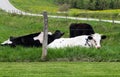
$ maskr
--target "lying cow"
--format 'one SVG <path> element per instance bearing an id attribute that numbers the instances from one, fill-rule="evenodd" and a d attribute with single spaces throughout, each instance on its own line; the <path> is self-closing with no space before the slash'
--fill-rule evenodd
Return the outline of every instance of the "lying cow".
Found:
<path id="1" fill-rule="evenodd" d="M 70 37 L 73 37 L 83 35 L 87 35 L 94 34 L 95 33 L 91 25 L 90 25 L 86 23 L 72 23 L 69 28 L 70 28 Z"/>
<path id="2" fill-rule="evenodd" d="M 23 36 L 17 37 L 10 37 L 10 39 L 7 39 L 9 40 L 3 42 L 3 43 L 0 44 L 2 45 L 9 45 L 15 47 L 17 45 L 19 45 L 27 47 L 37 47 L 42 46 L 43 40 L 43 32 L 39 32 L 37 33 L 31 34 Z M 60 32 L 62 31 L 56 30 L 53 34 L 50 32 L 48 32 L 48 44 L 55 40 L 56 39 L 57 39 L 64 35 L 64 33 Z"/>
<path id="3" fill-rule="evenodd" d="M 101 34 L 96 33 L 91 35 L 86 35 L 78 36 L 71 38 L 62 38 L 54 40 L 53 42 L 48 45 L 48 48 L 58 48 L 71 47 L 77 46 L 86 47 L 91 47 L 100 48 L 101 47 L 100 42 L 101 40 L 106 38 L 106 36 L 105 35 L 101 35 Z"/>

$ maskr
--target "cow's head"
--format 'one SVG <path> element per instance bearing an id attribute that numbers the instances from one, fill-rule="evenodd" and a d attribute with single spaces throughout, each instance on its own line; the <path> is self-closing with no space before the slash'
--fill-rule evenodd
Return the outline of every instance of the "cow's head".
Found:
<path id="1" fill-rule="evenodd" d="M 100 44 L 102 39 L 105 39 L 107 37 L 105 35 L 101 35 L 101 34 L 96 33 L 94 34 L 93 34 L 89 36 L 88 37 L 87 42 L 88 46 L 98 48 L 98 49 L 101 48 L 101 44 Z"/>
<path id="2" fill-rule="evenodd" d="M 59 31 L 61 30 L 56 30 L 52 35 L 48 35 L 48 44 L 55 40 L 56 39 L 57 39 L 63 36 L 64 34 L 64 32 Z"/>
<path id="3" fill-rule="evenodd" d="M 65 34 L 59 30 L 56 30 L 53 34 L 52 36 L 56 39 L 61 37 Z"/>

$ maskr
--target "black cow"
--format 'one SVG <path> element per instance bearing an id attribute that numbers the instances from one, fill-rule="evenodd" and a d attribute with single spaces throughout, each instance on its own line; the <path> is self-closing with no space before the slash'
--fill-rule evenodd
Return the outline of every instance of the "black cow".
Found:
<path id="1" fill-rule="evenodd" d="M 17 45 L 25 46 L 26 47 L 38 47 L 42 46 L 43 40 L 43 32 L 40 32 L 36 33 L 23 36 L 17 37 L 10 37 L 6 42 L 5 40 L 2 44 L 1 42 L 1 45 L 9 45 L 13 47 L 15 47 Z M 64 35 L 64 33 L 60 32 L 62 31 L 56 30 L 53 34 L 50 32 L 48 32 L 48 44 L 55 40 L 56 39 L 57 39 Z"/>
<path id="2" fill-rule="evenodd" d="M 70 28 L 70 37 L 73 37 L 81 35 L 90 35 L 95 33 L 91 25 L 90 25 L 86 23 L 72 23 L 69 28 Z"/>

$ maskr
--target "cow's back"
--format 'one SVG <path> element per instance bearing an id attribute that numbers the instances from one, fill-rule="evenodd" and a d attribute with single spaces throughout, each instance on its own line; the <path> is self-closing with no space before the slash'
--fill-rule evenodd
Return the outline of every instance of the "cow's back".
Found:
<path id="1" fill-rule="evenodd" d="M 91 25 L 90 25 L 86 23 L 72 23 L 70 26 L 70 37 L 73 37 L 81 35 L 87 35 L 94 34 L 95 33 Z"/>
<path id="2" fill-rule="evenodd" d="M 54 40 L 53 42 L 48 45 L 48 48 L 60 48 L 69 47 L 80 46 L 84 46 L 86 41 L 87 36 L 82 35 L 84 36 L 79 36 L 71 38 L 62 38 Z"/>

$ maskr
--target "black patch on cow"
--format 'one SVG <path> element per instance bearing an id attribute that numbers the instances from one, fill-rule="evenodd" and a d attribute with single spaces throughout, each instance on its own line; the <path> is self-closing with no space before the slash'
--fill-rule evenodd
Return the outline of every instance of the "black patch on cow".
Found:
<path id="1" fill-rule="evenodd" d="M 36 37 L 42 32 L 37 32 L 39 33 L 35 33 L 31 34 L 18 37 L 12 37 L 14 36 L 10 37 L 10 41 L 12 41 L 12 44 L 7 44 L 8 45 L 12 47 L 16 47 L 16 45 L 19 45 L 27 47 L 41 47 L 42 45 L 42 43 L 38 40 L 34 40 L 34 37 Z M 55 40 L 56 39 L 57 39 L 64 35 L 65 34 L 60 31 L 61 30 L 56 30 L 52 35 L 48 34 L 48 44 Z M 6 44 L 5 44 L 5 45 L 6 45 Z"/>
<path id="2" fill-rule="evenodd" d="M 101 38 L 102 39 L 106 39 L 107 36 L 106 35 L 102 35 Z"/>
<path id="3" fill-rule="evenodd" d="M 86 23 L 72 23 L 69 28 L 70 28 L 70 37 L 73 37 L 81 35 L 90 35 L 95 33 L 91 25 L 90 25 Z"/>
<path id="4" fill-rule="evenodd" d="M 88 36 L 88 39 L 91 40 L 94 38 L 92 36 Z"/>
<path id="5" fill-rule="evenodd" d="M 54 40 L 59 38 L 65 34 L 59 30 L 56 30 L 52 35 L 48 35 L 48 44 L 54 41 Z"/>
<path id="6" fill-rule="evenodd" d="M 12 41 L 12 44 L 13 46 L 20 45 L 28 47 L 31 46 L 32 47 L 34 46 L 38 47 L 43 45 L 38 41 L 40 40 L 34 40 L 33 38 L 39 35 L 41 32 L 37 32 L 39 33 L 35 33 L 23 36 L 10 38 L 10 41 Z"/>

